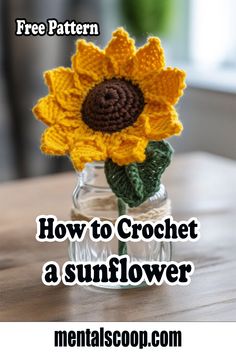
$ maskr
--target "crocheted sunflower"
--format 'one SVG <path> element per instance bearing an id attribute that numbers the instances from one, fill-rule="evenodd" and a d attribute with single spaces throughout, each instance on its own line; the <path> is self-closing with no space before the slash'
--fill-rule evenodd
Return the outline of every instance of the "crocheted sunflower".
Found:
<path id="1" fill-rule="evenodd" d="M 164 54 L 159 38 L 149 38 L 147 44 L 136 50 L 133 40 L 124 29 L 120 28 L 114 32 L 111 40 L 105 49 L 101 50 L 92 43 L 88 43 L 84 40 L 78 40 L 76 53 L 72 58 L 72 69 L 61 67 L 45 72 L 44 77 L 49 89 L 49 95 L 39 100 L 33 110 L 37 118 L 50 126 L 43 134 L 41 148 L 44 153 L 58 155 L 69 154 L 76 169 L 82 170 L 86 162 L 105 160 L 109 158 L 119 165 L 126 165 L 133 162 L 143 162 L 145 158 L 145 150 L 149 140 L 159 140 L 180 134 L 182 127 L 174 106 L 183 92 L 185 73 L 177 68 L 165 68 Z"/>
<path id="2" fill-rule="evenodd" d="M 41 142 L 41 149 L 45 154 L 62 155 L 69 155 L 76 170 L 82 171 L 86 163 L 96 161 L 106 161 L 105 168 L 107 178 L 114 191 L 119 194 L 114 186 L 113 172 L 122 172 L 124 178 L 132 174 L 135 166 L 140 176 L 145 169 L 144 180 L 149 168 L 154 174 L 153 167 L 159 174 L 154 179 L 158 179 L 163 170 L 169 163 L 171 152 L 169 145 L 161 140 L 174 135 L 179 135 L 182 130 L 182 124 L 178 119 L 178 115 L 174 107 L 185 88 L 185 74 L 181 69 L 165 67 L 164 51 L 158 38 L 150 37 L 143 47 L 136 49 L 134 42 L 123 28 L 119 28 L 113 33 L 112 38 L 104 50 L 84 40 L 78 40 L 76 53 L 72 56 L 72 68 L 65 68 L 61 67 L 45 72 L 44 77 L 49 89 L 49 94 L 38 101 L 33 110 L 35 116 L 50 127 L 44 131 Z M 124 200 L 128 190 L 122 192 Z M 160 160 L 165 160 L 160 169 Z M 152 164 L 155 159 L 156 163 L 155 169 Z M 132 186 L 136 186 L 136 182 L 132 181 Z M 149 141 L 157 141 L 156 145 Z M 138 203 L 144 200 L 142 196 Z"/>

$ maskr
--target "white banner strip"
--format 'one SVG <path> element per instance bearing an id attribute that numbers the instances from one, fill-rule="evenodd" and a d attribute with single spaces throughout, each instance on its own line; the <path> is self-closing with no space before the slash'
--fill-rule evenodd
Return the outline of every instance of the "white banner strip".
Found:
<path id="1" fill-rule="evenodd" d="M 8 354 L 15 353 L 33 354 L 51 353 L 106 353 L 114 351 L 117 347 L 120 353 L 137 353 L 137 351 L 144 353 L 150 353 L 154 352 L 163 353 L 181 353 L 192 354 L 222 352 L 229 354 L 236 353 L 235 335 L 236 331 L 236 323 L 230 322 L 225 323 L 207 322 L 190 322 L 186 323 L 180 322 L 136 322 L 132 323 L 128 322 L 36 322 L 32 323 L 28 322 L 21 323 L 17 322 L 0 322 L 0 353 Z"/>

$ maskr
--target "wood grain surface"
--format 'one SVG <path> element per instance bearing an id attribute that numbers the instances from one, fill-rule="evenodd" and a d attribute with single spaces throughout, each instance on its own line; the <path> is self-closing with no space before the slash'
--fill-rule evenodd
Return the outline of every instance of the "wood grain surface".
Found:
<path id="1" fill-rule="evenodd" d="M 201 223 L 201 239 L 195 243 L 181 243 L 175 244 L 174 260 L 178 261 L 189 260 L 193 261 L 196 269 L 190 285 L 186 287 L 177 286 L 171 287 L 167 285 L 149 287 L 141 289 L 121 290 L 99 290 L 79 286 L 67 287 L 60 285 L 56 287 L 47 287 L 41 283 L 41 272 L 44 261 L 54 260 L 61 264 L 67 260 L 67 243 L 40 243 L 35 240 L 36 227 L 35 217 L 40 214 L 54 214 L 61 219 L 68 220 L 71 203 L 71 194 L 75 184 L 75 174 L 70 173 L 0 184 L 0 321 L 211 321 L 236 320 L 236 190 L 235 186 L 236 176 L 236 165 L 234 161 L 203 153 L 190 153 L 176 157 L 164 176 L 164 181 L 173 204 L 173 215 L 176 220 L 187 219 L 193 216 L 198 217 Z"/>

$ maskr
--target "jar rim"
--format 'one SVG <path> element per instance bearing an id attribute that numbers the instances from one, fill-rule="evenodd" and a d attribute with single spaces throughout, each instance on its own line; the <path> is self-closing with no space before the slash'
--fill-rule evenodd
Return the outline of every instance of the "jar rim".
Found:
<path id="1" fill-rule="evenodd" d="M 94 162 L 86 163 L 85 167 L 82 171 L 76 170 L 76 174 L 80 176 L 84 174 L 87 168 L 91 167 L 104 168 L 104 166 L 105 162 L 103 161 L 96 161 Z"/>

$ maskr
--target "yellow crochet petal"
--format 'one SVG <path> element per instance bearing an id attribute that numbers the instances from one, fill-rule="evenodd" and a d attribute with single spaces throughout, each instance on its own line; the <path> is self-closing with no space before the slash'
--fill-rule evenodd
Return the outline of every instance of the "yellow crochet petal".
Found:
<path id="1" fill-rule="evenodd" d="M 86 163 L 97 161 L 103 161 L 107 158 L 106 147 L 103 141 L 103 140 L 102 136 L 93 136 L 91 137 L 84 137 L 86 138 L 81 137 L 81 140 L 77 141 L 74 148 L 71 150 L 70 155 L 71 159 L 76 170 L 82 171 Z"/>
<path id="2" fill-rule="evenodd" d="M 69 148 L 67 141 L 66 132 L 63 128 L 58 125 L 55 125 L 51 127 L 47 129 L 46 129 L 42 136 L 41 143 L 41 149 L 44 153 L 48 154 L 59 155 L 63 155 L 67 153 Z"/>
<path id="3" fill-rule="evenodd" d="M 89 43 L 82 39 L 77 41 L 77 49 L 76 53 L 72 58 L 72 67 L 74 71 L 80 74 L 85 74 L 92 78 L 92 79 L 96 81 L 100 81 L 104 76 L 107 72 L 106 71 L 106 65 L 107 59 L 103 51 L 101 50 L 91 42 Z"/>
<path id="4" fill-rule="evenodd" d="M 178 135 L 182 132 L 183 128 L 182 123 L 178 120 L 178 116 L 177 112 L 173 109 L 168 112 L 162 113 L 154 113 L 150 114 L 148 118 L 149 118 L 150 130 L 146 135 L 147 138 L 151 140 L 162 140 L 170 137 L 173 135 Z"/>
<path id="5" fill-rule="evenodd" d="M 59 124 L 66 127 L 74 129 L 75 128 L 79 127 L 81 122 L 80 114 L 78 113 L 77 115 L 72 112 L 67 112 L 59 119 L 58 120 L 58 124 Z"/>
<path id="6" fill-rule="evenodd" d="M 98 82 L 92 78 L 92 77 L 87 74 L 83 73 L 83 74 L 81 73 L 77 75 L 78 77 L 78 81 L 84 96 L 88 93 L 88 91 L 92 89 Z"/>
<path id="7" fill-rule="evenodd" d="M 83 97 L 82 91 L 75 87 L 75 83 L 74 72 L 69 68 L 60 67 L 53 70 L 48 71 L 44 73 L 44 77 L 49 89 L 54 95 L 56 99 L 63 109 L 71 111 L 78 111 L 80 108 L 81 101 Z"/>
<path id="8" fill-rule="evenodd" d="M 135 55 L 131 61 L 133 66 L 132 73 L 132 77 L 136 80 L 140 80 L 148 74 L 154 71 L 158 71 L 163 68 L 164 68 L 165 64 L 164 51 L 161 46 L 161 42 L 159 38 L 150 37 L 147 43 L 142 47 L 138 49 Z"/>
<path id="9" fill-rule="evenodd" d="M 122 131 L 122 133 L 135 136 L 141 137 L 146 135 L 150 130 L 149 120 L 148 116 L 142 113 L 138 118 L 136 122 L 131 126 L 126 128 Z"/>
<path id="10" fill-rule="evenodd" d="M 61 94 L 57 95 L 56 98 L 59 103 L 63 109 L 68 110 L 66 111 L 79 112 L 81 108 L 81 107 L 84 97 L 82 93 L 75 89 L 71 89 L 64 92 L 61 92 Z"/>
<path id="11" fill-rule="evenodd" d="M 74 88 L 74 76 L 73 78 L 74 73 L 73 72 L 70 68 L 58 67 L 58 68 L 51 70 L 47 71 L 44 73 L 44 77 L 45 81 L 49 88 L 50 92 L 51 92 L 57 95 L 64 91 Z"/>
<path id="12" fill-rule="evenodd" d="M 144 108 L 143 113 L 149 115 L 151 113 L 165 113 L 170 111 L 173 107 L 173 106 L 164 102 L 160 101 L 151 101 L 147 102 Z"/>
<path id="13" fill-rule="evenodd" d="M 113 161 L 119 165 L 126 165 L 133 162 L 143 162 L 145 159 L 145 150 L 148 143 L 147 139 L 135 136 L 127 135 L 123 133 L 117 133 L 111 136 L 111 140 L 109 146 L 108 157 L 110 157 Z"/>
<path id="14" fill-rule="evenodd" d="M 111 41 L 110 41 L 105 49 L 105 51 L 106 55 L 110 58 L 114 71 L 115 75 L 122 75 L 125 65 L 130 58 L 135 54 L 135 49 L 134 40 L 130 38 L 128 33 L 122 28 L 118 28 L 117 30 L 113 32 Z"/>
<path id="15" fill-rule="evenodd" d="M 33 112 L 36 118 L 48 125 L 52 125 L 54 124 L 64 116 L 64 112 L 55 99 L 53 95 L 49 94 L 49 95 L 38 100 L 37 104 L 33 107 Z"/>
<path id="16" fill-rule="evenodd" d="M 174 68 L 167 68 L 162 70 L 158 73 L 154 73 L 140 81 L 139 84 L 144 94 L 146 100 L 162 100 L 167 103 L 172 104 L 176 104 L 179 98 L 179 97 L 183 95 L 183 91 L 186 86 L 185 83 L 185 77 L 186 75 L 184 71 Z"/>

